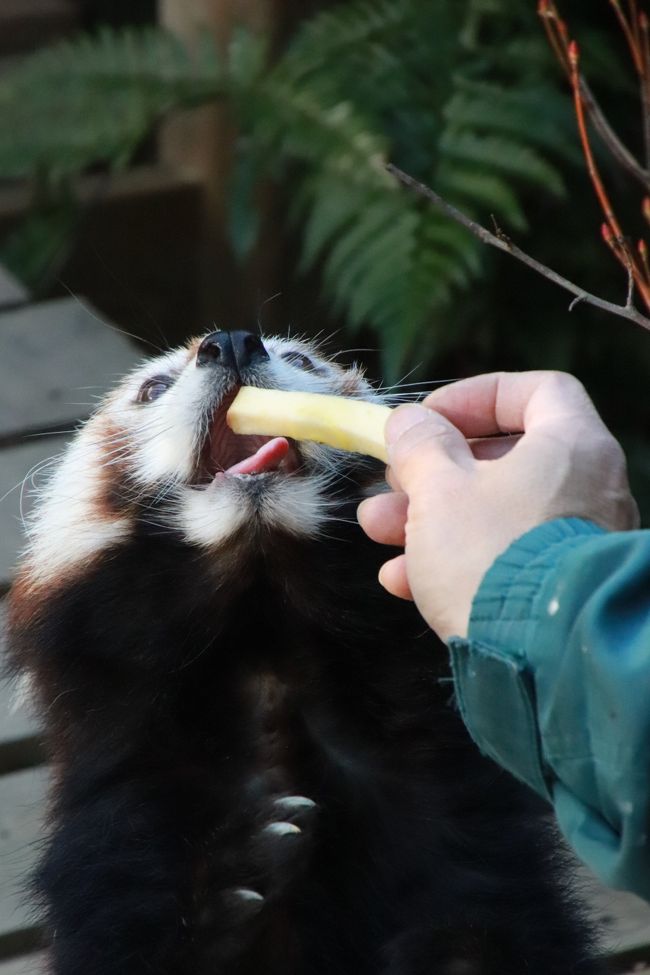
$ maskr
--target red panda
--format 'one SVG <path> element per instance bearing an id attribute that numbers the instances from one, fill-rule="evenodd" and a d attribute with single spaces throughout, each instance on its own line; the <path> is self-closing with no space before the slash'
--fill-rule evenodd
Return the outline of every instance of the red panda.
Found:
<path id="1" fill-rule="evenodd" d="M 42 493 L 10 604 L 11 659 L 15 672 L 30 675 L 52 762 L 50 831 L 33 889 L 44 910 L 52 975 L 577 975 L 594 973 L 590 936 L 569 890 L 569 874 L 536 801 L 526 789 L 476 751 L 454 707 L 447 654 L 411 604 L 393 599 L 375 581 L 386 552 L 366 538 L 355 520 L 356 505 L 383 486 L 383 465 L 314 443 L 234 435 L 225 424 L 225 412 L 241 384 L 374 399 L 380 396 L 356 369 L 344 369 L 306 342 L 220 330 L 145 363 L 121 383 L 77 434 Z"/>

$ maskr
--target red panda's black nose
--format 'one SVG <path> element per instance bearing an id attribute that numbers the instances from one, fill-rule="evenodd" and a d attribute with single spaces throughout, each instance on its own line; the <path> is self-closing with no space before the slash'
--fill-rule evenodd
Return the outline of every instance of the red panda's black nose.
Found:
<path id="1" fill-rule="evenodd" d="M 241 374 L 242 370 L 270 359 L 261 339 L 257 334 L 244 331 L 215 331 L 207 336 L 201 343 L 197 352 L 196 361 L 197 366 L 207 366 L 217 364 L 223 368 Z"/>

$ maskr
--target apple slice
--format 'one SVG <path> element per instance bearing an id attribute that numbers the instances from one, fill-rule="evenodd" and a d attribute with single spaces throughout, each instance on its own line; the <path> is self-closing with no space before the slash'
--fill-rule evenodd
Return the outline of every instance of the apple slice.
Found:
<path id="1" fill-rule="evenodd" d="M 236 434 L 254 434 L 289 437 L 298 440 L 310 440 L 348 451 L 369 455 L 387 463 L 384 427 L 392 409 L 381 404 L 361 400 L 322 394 L 283 391 L 242 386 L 227 413 L 227 424 Z"/>

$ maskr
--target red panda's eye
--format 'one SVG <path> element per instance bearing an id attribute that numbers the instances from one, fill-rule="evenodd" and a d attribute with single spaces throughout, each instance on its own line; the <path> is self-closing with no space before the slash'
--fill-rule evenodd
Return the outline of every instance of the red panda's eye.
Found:
<path id="1" fill-rule="evenodd" d="M 139 403 L 146 403 L 151 402 L 163 395 L 170 386 L 172 381 L 169 377 L 161 376 L 150 378 L 143 383 L 138 393 L 136 401 Z"/>
<path id="2" fill-rule="evenodd" d="M 311 370 L 314 368 L 314 364 L 308 356 L 298 352 L 286 352 L 281 354 L 281 358 L 293 365 L 299 368 L 307 370 Z"/>

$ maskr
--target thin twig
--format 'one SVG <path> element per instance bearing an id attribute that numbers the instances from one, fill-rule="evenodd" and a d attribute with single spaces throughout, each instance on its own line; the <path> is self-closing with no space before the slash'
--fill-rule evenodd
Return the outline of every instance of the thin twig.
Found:
<path id="1" fill-rule="evenodd" d="M 628 282 L 628 287 L 625 306 L 628 310 L 633 308 L 634 276 L 633 270 L 631 264 L 628 264 L 627 268 Z"/>
<path id="2" fill-rule="evenodd" d="M 591 89 L 583 76 L 580 76 L 580 91 L 585 109 L 596 130 L 614 158 L 633 176 L 637 179 L 646 190 L 650 190 L 650 171 L 643 167 L 623 143 L 608 121 Z"/>
<path id="3" fill-rule="evenodd" d="M 640 79 L 640 85 L 643 119 L 643 129 L 646 166 L 650 166 L 650 42 L 648 34 L 649 25 L 647 17 L 644 12 L 638 19 L 639 44 L 642 66 L 642 73 Z"/>
<path id="4" fill-rule="evenodd" d="M 633 26 L 628 21 L 620 5 L 619 0 L 609 0 L 615 12 L 626 39 L 638 74 L 642 78 L 643 72 L 642 55 L 638 44 Z"/>
<path id="5" fill-rule="evenodd" d="M 637 0 L 629 0 L 629 18 L 632 25 L 635 43 L 638 47 L 640 43 L 640 27 Z"/>
<path id="6" fill-rule="evenodd" d="M 614 236 L 619 238 L 623 237 L 622 231 L 613 209 L 595 161 L 588 134 L 585 118 L 585 113 L 580 84 L 580 75 L 578 67 L 578 47 L 576 42 L 571 42 L 569 49 L 570 77 L 574 101 L 574 108 L 577 120 L 580 139 L 588 173 L 598 200 L 607 222 Z"/>
<path id="7" fill-rule="evenodd" d="M 540 0 L 538 7 L 538 14 L 541 18 L 549 43 L 553 50 L 559 63 L 568 74 L 569 68 L 565 37 L 563 36 L 564 27 L 564 22 L 559 16 L 555 5 L 547 0 Z"/>
<path id="8" fill-rule="evenodd" d="M 579 83 L 580 93 L 585 110 L 604 143 L 618 163 L 638 180 L 646 190 L 650 190 L 650 171 L 643 166 L 623 143 L 609 122 L 585 78 L 579 72 Z M 539 0 L 538 12 L 541 19 L 551 47 L 570 84 L 572 84 L 572 68 L 569 55 L 569 33 L 566 23 L 561 17 L 555 3 L 550 0 Z M 640 18 L 635 15 L 630 18 L 635 31 L 633 39 L 638 55 L 641 51 L 641 31 L 643 14 Z M 635 14 L 636 7 L 631 7 L 631 13 Z"/>
<path id="9" fill-rule="evenodd" d="M 645 158 L 646 167 L 650 166 L 650 68 L 648 57 L 648 23 L 645 14 L 638 15 L 636 3 L 630 0 L 629 7 L 629 19 L 625 14 L 620 4 L 620 0 L 610 0 L 626 38 L 639 79 L 642 108 L 642 116 Z"/>
<path id="10" fill-rule="evenodd" d="M 613 251 L 627 270 L 631 267 L 636 284 L 647 308 L 650 308 L 650 291 L 627 243 L 596 164 L 587 129 L 585 108 L 582 99 L 579 66 L 579 50 L 576 42 L 572 41 L 567 48 L 570 68 L 570 77 L 574 98 L 574 105 L 580 138 L 589 176 L 613 238 Z"/>
<path id="11" fill-rule="evenodd" d="M 589 293 L 527 254 L 510 241 L 504 241 L 470 218 L 444 199 L 432 189 L 418 181 L 391 163 L 385 167 L 397 180 L 417 194 L 425 198 L 449 217 L 462 225 L 483 242 L 509 254 L 555 284 L 571 293 L 581 301 L 614 315 L 627 319 L 650 331 L 650 319 L 641 314 L 636 308 L 616 304 L 600 298 Z"/>
<path id="12" fill-rule="evenodd" d="M 650 267 L 648 259 L 648 250 L 644 240 L 640 239 L 637 247 L 646 282 L 650 285 Z"/>

